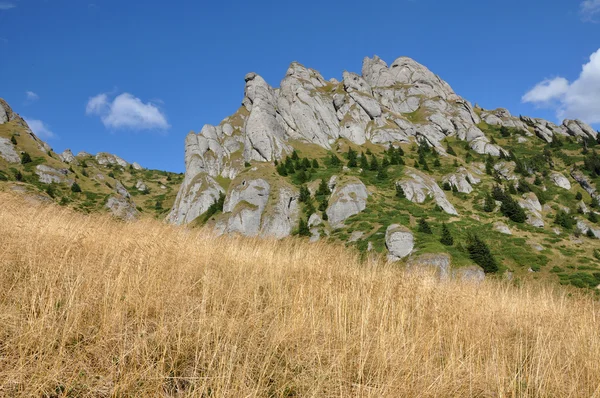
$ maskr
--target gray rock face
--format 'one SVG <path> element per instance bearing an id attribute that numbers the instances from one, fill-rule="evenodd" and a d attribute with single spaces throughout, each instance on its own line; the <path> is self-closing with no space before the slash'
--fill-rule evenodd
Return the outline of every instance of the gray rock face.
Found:
<path id="1" fill-rule="evenodd" d="M 458 215 L 458 213 L 452 204 L 448 201 L 444 192 L 437 184 L 434 179 L 427 175 L 410 168 L 406 168 L 405 173 L 406 177 L 397 183 L 401 185 L 405 193 L 407 199 L 415 203 L 423 203 L 427 197 L 432 197 L 438 206 L 443 209 L 447 214 Z"/>
<path id="2" fill-rule="evenodd" d="M 180 225 L 190 223 L 202 214 L 206 212 L 211 205 L 217 201 L 221 193 L 224 193 L 224 189 L 211 177 L 205 174 L 198 174 L 188 180 L 188 175 L 186 172 L 186 176 L 176 198 L 174 206 L 167 218 L 169 222 Z"/>
<path id="3" fill-rule="evenodd" d="M 3 124 L 8 122 L 14 119 L 16 116 L 13 112 L 9 105 L 1 98 L 0 99 L 0 124 Z"/>
<path id="4" fill-rule="evenodd" d="M 451 257 L 447 254 L 424 254 L 416 257 L 412 257 L 407 263 L 407 271 L 412 272 L 434 272 L 435 276 L 441 281 L 445 281 L 449 279 L 451 275 Z"/>
<path id="5" fill-rule="evenodd" d="M 458 192 L 469 194 L 473 191 L 472 184 L 476 184 L 480 182 L 480 179 L 477 178 L 466 169 L 463 167 L 459 167 L 456 172 L 447 175 L 443 177 L 442 182 L 445 183 L 449 183 L 451 186 L 456 188 Z"/>
<path id="6" fill-rule="evenodd" d="M 76 160 L 75 157 L 70 149 L 67 149 L 62 152 L 62 153 L 58 155 L 61 161 L 62 160 L 64 162 L 69 164 Z"/>
<path id="7" fill-rule="evenodd" d="M 509 227 L 504 223 L 499 221 L 499 222 L 494 223 L 493 228 L 494 230 L 507 235 L 512 235 L 512 233 Z"/>
<path id="8" fill-rule="evenodd" d="M 14 146 L 9 138 L 0 137 L 0 156 L 6 161 L 10 163 L 19 163 L 20 159 L 19 155 L 16 151 Z M 1 109 L 1 103 L 0 106 Z"/>
<path id="9" fill-rule="evenodd" d="M 583 122 L 579 120 L 564 120 L 563 126 L 566 130 L 568 134 L 573 136 L 578 137 L 590 139 L 597 139 L 597 132 L 591 127 Z"/>
<path id="10" fill-rule="evenodd" d="M 115 155 L 103 152 L 99 152 L 95 157 L 98 164 L 103 165 L 108 165 L 108 164 L 121 166 L 121 167 L 125 168 L 126 167 L 130 164 L 121 158 Z"/>
<path id="11" fill-rule="evenodd" d="M 569 190 L 571 189 L 571 184 L 569 180 L 562 174 L 558 172 L 552 172 L 549 177 L 552 182 L 557 186 L 564 189 Z"/>
<path id="12" fill-rule="evenodd" d="M 329 202 L 329 206 L 326 211 L 330 225 L 334 228 L 338 228 L 343 226 L 345 220 L 350 217 L 361 212 L 366 208 L 367 200 L 369 194 L 365 185 L 359 179 L 353 179 L 345 183 L 338 183 L 335 188 L 332 194 Z"/>
<path id="13" fill-rule="evenodd" d="M 467 267 L 463 267 L 452 270 L 452 278 L 460 280 L 464 282 L 480 283 L 485 280 L 485 274 L 482 268 L 478 266 L 469 266 Z"/>
<path id="14" fill-rule="evenodd" d="M 519 198 L 518 201 L 519 206 L 523 208 L 527 214 L 527 218 L 526 222 L 531 225 L 538 228 L 542 228 L 545 226 L 542 215 L 542 207 L 536 195 L 532 192 L 523 195 L 523 198 Z"/>
<path id="15" fill-rule="evenodd" d="M 135 186 L 137 190 L 141 192 L 145 192 L 148 189 L 146 184 L 141 180 L 138 180 Z"/>
<path id="16" fill-rule="evenodd" d="M 223 213 L 229 218 L 217 226 L 218 231 L 229 234 L 232 233 L 239 233 L 248 236 L 257 236 L 261 231 L 261 224 L 263 213 L 267 205 L 271 188 L 270 184 L 266 181 L 262 179 L 256 179 L 254 180 L 245 180 L 239 185 L 233 188 L 229 193 L 224 204 Z"/>
<path id="17" fill-rule="evenodd" d="M 139 163 L 135 162 L 133 163 L 132 164 L 133 169 L 138 170 L 143 170 L 143 168 Z"/>
<path id="18" fill-rule="evenodd" d="M 586 221 L 579 219 L 577 221 L 576 228 L 583 234 L 588 234 L 588 231 L 591 231 L 595 238 L 600 239 L 600 227 L 596 225 L 594 225 Z"/>
<path id="19" fill-rule="evenodd" d="M 414 237 L 411 231 L 405 227 L 394 223 L 387 228 L 385 237 L 386 247 L 389 253 L 388 258 L 389 261 L 395 261 L 407 257 L 414 250 Z"/>
<path id="20" fill-rule="evenodd" d="M 298 194 L 295 190 L 289 187 L 284 187 L 279 189 L 278 198 L 271 211 L 265 214 L 261 230 L 261 235 L 267 237 L 273 237 L 279 239 L 289 236 L 292 232 L 293 228 L 298 224 L 299 215 Z"/>
<path id="21" fill-rule="evenodd" d="M 109 209 L 109 210 L 114 216 L 128 221 L 136 219 L 139 214 L 134 203 L 129 199 L 118 195 L 109 197 L 105 207 Z"/>
<path id="22" fill-rule="evenodd" d="M 572 169 L 571 174 L 572 178 L 579 183 L 582 188 L 592 197 L 597 198 L 600 200 L 600 196 L 597 192 L 596 188 L 586 175 L 585 175 L 580 170 Z"/>
<path id="23" fill-rule="evenodd" d="M 58 169 L 45 165 L 37 165 L 35 171 L 39 178 L 39 181 L 46 184 L 55 183 L 59 183 L 67 181 L 68 170 L 64 169 Z M 72 179 L 69 183 L 72 184 Z"/>

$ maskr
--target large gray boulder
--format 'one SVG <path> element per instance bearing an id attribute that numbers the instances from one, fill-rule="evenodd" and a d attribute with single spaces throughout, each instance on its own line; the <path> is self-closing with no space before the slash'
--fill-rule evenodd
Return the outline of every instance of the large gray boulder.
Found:
<path id="1" fill-rule="evenodd" d="M 10 163 L 19 163 L 21 159 L 20 159 L 19 155 L 15 149 L 14 145 L 12 143 L 9 138 L 0 137 L 0 156 L 6 161 Z"/>
<path id="2" fill-rule="evenodd" d="M 545 225 L 542 214 L 543 208 L 534 192 L 529 192 L 531 193 L 524 194 L 523 197 L 518 199 L 518 205 L 525 210 L 527 217 L 526 221 L 528 224 L 538 228 L 543 228 Z"/>
<path id="3" fill-rule="evenodd" d="M 270 184 L 264 179 L 254 179 L 252 180 L 244 180 L 237 186 L 230 190 L 226 198 L 224 205 L 223 212 L 226 218 L 217 225 L 217 231 L 225 234 L 238 233 L 247 236 L 257 236 L 261 231 L 261 225 L 263 214 L 268 202 L 271 188 Z"/>
<path id="4" fill-rule="evenodd" d="M 572 169 L 571 174 L 572 178 L 579 183 L 582 188 L 592 197 L 596 198 L 600 200 L 600 194 L 597 193 L 597 190 L 593 183 L 582 171 L 576 169 Z"/>
<path id="5" fill-rule="evenodd" d="M 68 169 L 57 169 L 53 167 L 41 164 L 36 166 L 35 172 L 38 176 L 39 181 L 46 184 L 55 183 L 59 183 L 67 181 Z M 69 183 L 72 184 L 72 179 Z"/>
<path id="6" fill-rule="evenodd" d="M 386 247 L 388 251 L 388 261 L 396 261 L 406 257 L 411 254 L 414 248 L 414 237 L 411 231 L 405 227 L 394 223 L 387 228 L 385 236 Z"/>
<path id="7" fill-rule="evenodd" d="M 411 168 L 405 168 L 405 178 L 396 183 L 401 185 L 405 193 L 407 199 L 415 203 L 423 203 L 428 197 L 432 197 L 435 201 L 437 205 L 447 213 L 453 215 L 458 215 L 458 213 L 452 204 L 448 200 L 444 192 L 437 184 L 435 180 L 426 174 Z"/>
<path id="8" fill-rule="evenodd" d="M 576 227 L 579 232 L 583 234 L 588 234 L 588 231 L 591 231 L 595 238 L 600 239 L 600 226 L 596 225 L 592 225 L 592 224 L 586 221 L 579 219 L 577 221 Z"/>
<path id="9" fill-rule="evenodd" d="M 552 172 L 551 172 L 549 177 L 552 182 L 557 186 L 564 189 L 569 190 L 571 189 L 571 184 L 569 180 L 561 173 L 554 171 Z"/>
<path id="10" fill-rule="evenodd" d="M 338 228 L 343 226 L 346 219 L 363 211 L 366 207 L 367 201 L 369 194 L 365 185 L 359 179 L 351 179 L 345 182 L 338 182 L 332 194 L 329 202 L 329 206 L 326 211 L 330 225 L 334 228 Z"/>
<path id="11" fill-rule="evenodd" d="M 442 182 L 450 184 L 453 187 L 459 192 L 468 194 L 472 192 L 473 188 L 472 184 L 476 184 L 480 182 L 480 179 L 476 177 L 464 167 L 459 167 L 455 172 L 447 175 L 442 178 Z"/>
<path id="12" fill-rule="evenodd" d="M 451 275 L 451 259 L 450 255 L 443 253 L 429 253 L 427 254 L 423 254 L 415 257 L 411 257 L 407 264 L 407 271 L 412 272 L 433 272 L 437 278 L 442 281 L 448 280 Z"/>
<path id="13" fill-rule="evenodd" d="M 103 152 L 99 152 L 95 157 L 98 164 L 103 165 L 117 165 L 122 167 L 125 168 L 129 166 L 129 163 L 124 160 L 118 156 L 108 153 Z"/>
<path id="14" fill-rule="evenodd" d="M 77 160 L 70 149 L 65 149 L 62 153 L 58 155 L 61 161 L 62 161 L 69 164 Z"/>
<path id="15" fill-rule="evenodd" d="M 105 207 L 116 217 L 129 221 L 137 218 L 139 214 L 134 203 L 128 198 L 118 195 L 109 197 Z"/>

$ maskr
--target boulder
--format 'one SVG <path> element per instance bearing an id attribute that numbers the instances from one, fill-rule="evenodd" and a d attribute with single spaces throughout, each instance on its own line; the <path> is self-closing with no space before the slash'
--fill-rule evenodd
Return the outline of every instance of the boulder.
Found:
<path id="1" fill-rule="evenodd" d="M 329 201 L 329 206 L 326 211 L 330 225 L 334 228 L 339 228 L 343 226 L 346 219 L 361 212 L 366 208 L 367 200 L 369 194 L 365 185 L 359 179 L 351 179 L 345 182 L 338 182 L 333 192 Z"/>
<path id="2" fill-rule="evenodd" d="M 135 170 L 143 170 L 143 168 L 139 163 L 135 162 L 133 163 L 132 164 L 132 168 Z"/>
<path id="3" fill-rule="evenodd" d="M 67 182 L 68 169 L 57 169 L 43 164 L 36 166 L 35 172 L 38 176 L 40 182 L 46 184 Z M 72 185 L 72 179 L 69 184 Z"/>
<path id="4" fill-rule="evenodd" d="M 512 233 L 509 227 L 504 223 L 499 221 L 499 222 L 494 223 L 493 228 L 494 230 L 507 235 L 512 235 Z"/>
<path id="5" fill-rule="evenodd" d="M 139 214 L 134 203 L 130 199 L 120 196 L 111 196 L 108 200 L 105 207 L 116 217 L 120 218 L 127 221 L 136 219 Z"/>
<path id="6" fill-rule="evenodd" d="M 481 267 L 477 266 L 469 266 L 465 267 L 456 268 L 452 270 L 452 275 L 453 279 L 456 279 L 465 282 L 482 283 L 485 279 L 485 273 Z"/>
<path id="7" fill-rule="evenodd" d="M 571 174 L 572 178 L 579 183 L 582 188 L 592 197 L 600 199 L 600 195 L 598 194 L 594 185 L 590 180 L 582 171 L 576 169 L 572 169 Z"/>
<path id="8" fill-rule="evenodd" d="M 587 232 L 591 230 L 591 231 L 595 238 L 600 239 L 600 226 L 594 225 L 586 221 L 579 219 L 577 221 L 576 227 L 579 232 L 586 235 L 589 233 Z"/>
<path id="9" fill-rule="evenodd" d="M 447 175 L 442 178 L 442 183 L 449 183 L 453 187 L 459 192 L 468 194 L 472 192 L 473 188 L 471 184 L 475 184 L 480 182 L 480 180 L 471 174 L 468 170 L 463 167 L 459 167 L 456 172 Z"/>
<path id="10" fill-rule="evenodd" d="M 10 139 L 2 137 L 0 137 L 0 156 L 6 161 L 10 163 L 20 163 L 21 159 Z M 0 109 L 2 109 L 1 104 L 0 105 Z"/>
<path id="11" fill-rule="evenodd" d="M 386 247 L 388 251 L 388 261 L 396 261 L 406 257 L 411 254 L 414 248 L 414 237 L 411 231 L 405 227 L 394 223 L 387 228 L 385 236 Z"/>
<path id="12" fill-rule="evenodd" d="M 117 165 L 124 168 L 128 167 L 129 163 L 128 163 L 117 155 L 115 155 L 103 152 L 99 152 L 95 157 L 98 164 L 103 165 Z"/>
<path id="13" fill-rule="evenodd" d="M 428 254 L 430 253 L 412 257 L 407 263 L 407 271 L 412 272 L 433 272 L 438 279 L 444 281 L 449 279 L 451 275 L 451 257 L 447 254 Z"/>
<path id="14" fill-rule="evenodd" d="M 190 223 L 198 217 L 206 212 L 211 205 L 217 201 L 221 193 L 226 192 L 213 178 L 205 174 L 201 174 L 191 177 L 187 174 L 175 200 L 173 207 L 168 216 L 167 220 L 172 223 L 178 225 Z"/>
<path id="15" fill-rule="evenodd" d="M 569 190 L 571 189 L 571 185 L 568 179 L 562 174 L 558 172 L 554 171 L 555 172 L 551 172 L 549 177 L 552 182 L 557 186 L 564 189 Z"/>
<path id="16" fill-rule="evenodd" d="M 226 221 L 217 225 L 217 231 L 225 233 L 239 233 L 246 236 L 257 236 L 261 231 L 261 224 L 263 213 L 267 205 L 271 188 L 270 184 L 265 179 L 256 179 L 252 180 L 243 180 L 239 185 L 234 187 L 227 195 L 224 205 L 223 212 L 227 217 Z"/>
<path id="17" fill-rule="evenodd" d="M 147 191 L 147 186 L 142 180 L 138 180 L 135 186 L 137 190 L 143 192 Z"/>
<path id="18" fill-rule="evenodd" d="M 444 192 L 437 184 L 434 179 L 427 175 L 414 169 L 406 167 L 405 172 L 405 178 L 396 183 L 401 185 L 405 193 L 407 199 L 415 203 L 423 203 L 427 197 L 432 197 L 436 203 L 441 208 L 447 213 L 453 215 L 458 215 L 458 213 L 452 204 L 448 201 Z"/>
<path id="19" fill-rule="evenodd" d="M 69 164 L 77 160 L 70 149 L 65 149 L 62 153 L 58 155 L 61 161 L 62 161 Z"/>

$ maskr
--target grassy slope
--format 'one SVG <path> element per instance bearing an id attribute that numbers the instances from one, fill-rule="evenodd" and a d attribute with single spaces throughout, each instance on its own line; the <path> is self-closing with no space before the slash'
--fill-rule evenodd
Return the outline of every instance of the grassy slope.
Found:
<path id="1" fill-rule="evenodd" d="M 58 202 L 68 203 L 72 207 L 85 212 L 100 211 L 106 211 L 104 206 L 109 196 L 114 193 L 117 179 L 124 185 L 132 196 L 136 205 L 143 215 L 162 219 L 171 208 L 177 194 L 183 175 L 155 170 L 144 170 L 138 171 L 131 168 L 124 169 L 118 166 L 106 165 L 99 165 L 93 157 L 78 158 L 80 165 L 70 165 L 61 161 L 57 154 L 51 153 L 44 153 L 25 129 L 14 121 L 0 125 L 0 137 L 10 138 L 14 135 L 17 141 L 17 152 L 28 152 L 34 162 L 23 165 L 19 164 L 8 164 L 4 159 L 0 158 L 0 171 L 11 180 L 14 180 L 16 172 L 20 171 L 23 175 L 25 182 L 30 184 L 42 193 L 47 191 L 49 185 L 40 183 L 35 172 L 35 165 L 44 164 L 59 169 L 69 169 L 68 178 L 76 181 L 82 189 L 82 193 L 73 193 L 66 183 L 51 185 L 55 192 L 54 199 Z M 150 192 L 140 192 L 135 187 L 137 180 L 142 180 L 147 186 Z M 83 167 L 83 159 L 88 167 Z"/>
<path id="2" fill-rule="evenodd" d="M 356 396 L 372 397 L 509 396 L 531 397 L 592 396 L 600 389 L 600 344 L 597 303 L 592 299 L 535 283 L 516 287 L 490 280 L 478 286 L 455 282 L 439 284 L 426 276 L 405 275 L 399 268 L 370 259 L 362 263 L 357 255 L 338 246 L 291 238 L 280 242 L 238 238 L 217 238 L 201 228 L 193 232 L 147 219 L 126 224 L 102 215 L 84 215 L 62 207 L 33 205 L 12 194 L 0 193 L 0 248 L 0 315 L 1 355 L 0 368 L 0 396 L 30 396 L 170 396 L 323 397 Z"/>

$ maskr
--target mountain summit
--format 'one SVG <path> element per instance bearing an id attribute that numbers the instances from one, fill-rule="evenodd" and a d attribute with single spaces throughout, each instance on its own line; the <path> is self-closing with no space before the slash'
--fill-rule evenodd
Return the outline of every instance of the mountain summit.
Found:
<path id="1" fill-rule="evenodd" d="M 319 73 L 294 61 L 277 89 L 255 73 L 246 74 L 242 106 L 217 126 L 205 125 L 198 134 L 192 132 L 185 138 L 185 177 L 167 221 L 174 224 L 194 223 L 211 226 L 219 233 L 240 233 L 244 235 L 281 238 L 294 234 L 309 236 L 314 242 L 325 237 L 356 246 L 361 250 L 386 253 L 391 260 L 435 254 L 433 263 L 449 275 L 452 264 L 473 265 L 472 254 L 464 247 L 483 231 L 492 242 L 516 248 L 526 243 L 527 256 L 520 249 L 502 259 L 503 269 L 540 271 L 540 265 L 552 263 L 547 239 L 568 239 L 570 244 L 587 246 L 581 235 L 600 237 L 593 206 L 598 202 L 592 165 L 598 159 L 591 147 L 597 144 L 597 132 L 580 120 L 565 120 L 560 126 L 546 120 L 510 114 L 507 109 L 483 110 L 456 94 L 451 86 L 424 66 L 407 57 L 399 57 L 389 66 L 377 56 L 364 59 L 361 74 L 344 71 L 342 81 L 324 79 Z M 453 232 L 465 241 L 455 246 L 444 246 L 435 235 L 442 227 L 448 243 Z M 568 222 L 552 222 L 564 215 Z M 522 260 L 534 257 L 533 263 Z"/>

